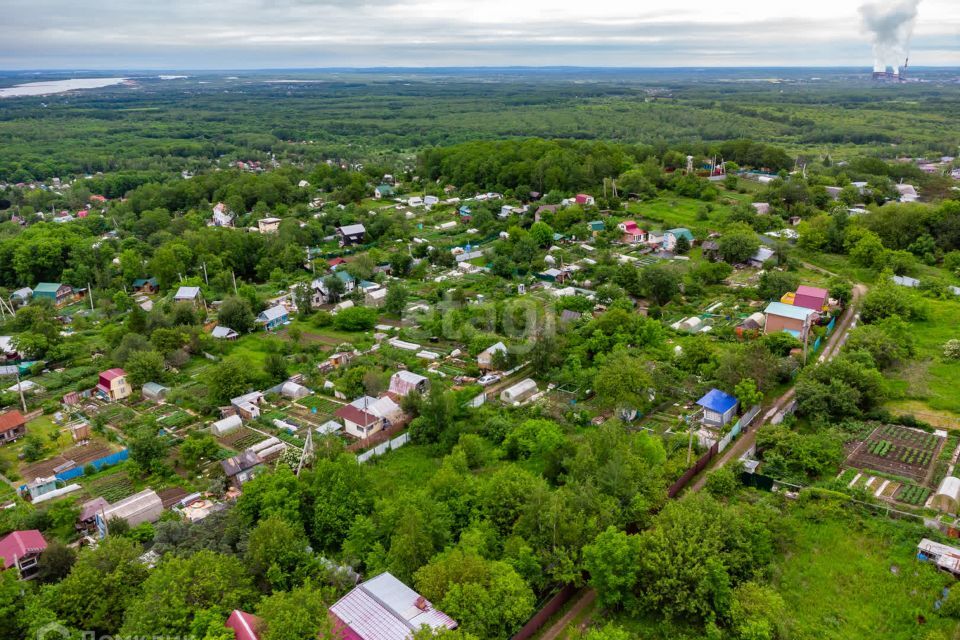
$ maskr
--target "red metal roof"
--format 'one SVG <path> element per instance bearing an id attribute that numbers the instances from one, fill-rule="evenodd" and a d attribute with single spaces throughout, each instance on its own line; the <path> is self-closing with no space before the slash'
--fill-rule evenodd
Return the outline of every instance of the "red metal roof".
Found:
<path id="1" fill-rule="evenodd" d="M 263 623 L 262 619 L 240 610 L 234 610 L 226 621 L 225 626 L 232 629 L 235 634 L 236 640 L 259 640 L 258 633 Z"/>
<path id="2" fill-rule="evenodd" d="M 794 299 L 793 305 L 818 311 L 820 311 L 827 302 L 829 297 L 829 293 L 826 289 L 804 285 L 800 285 L 797 289 Z"/>
<path id="3" fill-rule="evenodd" d="M 109 380 L 111 381 L 117 378 L 126 376 L 126 372 L 120 368 L 114 368 L 103 372 L 100 374 L 100 378 L 105 380 Z"/>
<path id="4" fill-rule="evenodd" d="M 4 433 L 27 423 L 24 417 L 18 410 L 13 410 L 2 414 L 0 414 L 0 433 Z"/>
<path id="5" fill-rule="evenodd" d="M 15 531 L 0 540 L 0 555 L 3 559 L 3 569 L 13 567 L 21 557 L 42 552 L 46 549 L 47 544 L 39 530 L 26 530 L 24 531 Z"/>
<path id="6" fill-rule="evenodd" d="M 339 417 L 354 423 L 365 426 L 375 424 L 379 421 L 378 417 L 372 414 L 366 412 L 352 405 L 348 404 L 341 407 L 335 412 L 335 416 Z"/>

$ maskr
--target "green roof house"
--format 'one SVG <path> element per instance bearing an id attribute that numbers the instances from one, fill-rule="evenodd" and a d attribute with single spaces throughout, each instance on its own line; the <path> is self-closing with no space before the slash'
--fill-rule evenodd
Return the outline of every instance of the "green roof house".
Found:
<path id="1" fill-rule="evenodd" d="M 73 294 L 73 290 L 71 286 L 60 283 L 44 283 L 39 283 L 34 287 L 33 298 L 46 298 L 58 305 L 62 304 L 69 300 Z"/>
<path id="2" fill-rule="evenodd" d="M 386 184 L 381 184 L 376 187 L 374 191 L 374 199 L 380 199 L 386 197 L 392 197 L 395 193 L 394 187 Z"/>

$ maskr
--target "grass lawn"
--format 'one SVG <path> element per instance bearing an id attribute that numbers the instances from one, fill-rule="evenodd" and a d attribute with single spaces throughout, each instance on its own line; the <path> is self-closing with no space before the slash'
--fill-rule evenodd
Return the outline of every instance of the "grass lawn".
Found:
<path id="1" fill-rule="evenodd" d="M 954 579 L 917 560 L 915 546 L 919 539 L 929 534 L 920 526 L 888 520 L 880 517 L 837 516 L 815 521 L 804 517 L 802 510 L 794 510 L 783 522 L 793 540 L 783 554 L 779 554 L 773 568 L 773 583 L 785 601 L 788 613 L 784 640 L 868 639 L 903 640 L 921 637 L 930 629 L 942 629 L 951 638 L 957 626 L 955 622 L 940 618 L 933 612 L 933 605 L 943 587 L 954 585 Z M 923 627 L 917 623 L 917 615 L 923 615 L 927 621 Z"/>
<path id="2" fill-rule="evenodd" d="M 678 227 L 685 227 L 695 232 L 708 230 L 729 213 L 731 207 L 718 203 L 711 203 L 713 210 L 709 212 L 707 220 L 699 219 L 701 210 L 707 208 L 707 203 L 696 199 L 675 196 L 671 197 L 663 197 L 630 204 L 627 210 L 630 215 L 638 216 L 649 222 L 640 225 L 647 227 L 661 226 L 661 230 Z"/>
<path id="3" fill-rule="evenodd" d="M 41 415 L 27 423 L 27 436 L 33 435 L 38 436 L 45 446 L 44 459 L 58 454 L 73 445 L 71 436 L 65 432 L 61 432 L 59 427 L 53 423 L 51 416 Z M 10 471 L 6 474 L 12 481 L 20 477 L 14 471 L 20 464 L 18 457 L 27 442 L 28 438 L 24 437 L 11 444 L 0 447 L 0 458 L 9 465 Z M 58 434 L 55 440 L 51 439 L 52 434 Z"/>
<path id="4" fill-rule="evenodd" d="M 928 320 L 911 323 L 912 333 L 916 343 L 917 353 L 915 360 L 895 372 L 894 388 L 902 393 L 905 399 L 922 402 L 940 416 L 936 418 L 943 424 L 945 416 L 952 413 L 953 423 L 951 428 L 960 428 L 960 394 L 956 393 L 960 385 L 960 361 L 944 361 L 942 357 L 942 347 L 949 339 L 960 338 L 960 329 L 957 324 L 957 319 L 960 315 L 960 302 L 941 300 L 925 300 L 931 312 Z M 917 417 L 924 418 L 921 414 L 925 409 L 919 408 Z"/>

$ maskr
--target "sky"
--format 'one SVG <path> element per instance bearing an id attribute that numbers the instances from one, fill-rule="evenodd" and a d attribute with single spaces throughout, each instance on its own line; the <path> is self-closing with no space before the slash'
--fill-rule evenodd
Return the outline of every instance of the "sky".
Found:
<path id="1" fill-rule="evenodd" d="M 627 67 L 732 66 L 872 66 L 871 36 L 863 25 L 859 0 L 677 0 L 344 0 L 3 0 L 0 4 L 0 69 L 165 69 L 170 70 L 409 66 L 549 66 L 554 65 Z M 960 66 L 960 0 L 920 0 L 911 49 L 911 66 Z"/>

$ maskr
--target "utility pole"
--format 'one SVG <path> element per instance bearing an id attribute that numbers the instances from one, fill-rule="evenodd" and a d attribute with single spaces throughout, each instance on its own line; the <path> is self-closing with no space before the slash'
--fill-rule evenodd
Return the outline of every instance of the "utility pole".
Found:
<path id="1" fill-rule="evenodd" d="M 28 413 L 27 412 L 27 407 L 25 401 L 23 390 L 19 373 L 19 369 L 17 366 L 16 371 L 16 381 L 22 408 L 24 414 Z"/>
<path id="2" fill-rule="evenodd" d="M 236 281 L 235 273 L 232 269 L 231 274 L 232 274 L 233 286 L 235 294 L 236 295 L 238 295 L 238 293 Z"/>
<path id="3" fill-rule="evenodd" d="M 204 279 L 207 286 L 209 286 L 209 283 L 205 262 L 206 261 L 202 262 L 202 266 L 204 275 Z"/>
<path id="4" fill-rule="evenodd" d="M 688 424 L 689 439 L 688 440 L 687 466 L 689 467 L 692 457 L 693 430 L 693 426 L 688 415 L 684 419 Z"/>
<path id="5" fill-rule="evenodd" d="M 91 312 L 95 311 L 94 310 L 94 307 L 93 290 L 91 285 L 88 281 L 88 295 L 90 303 Z"/>

